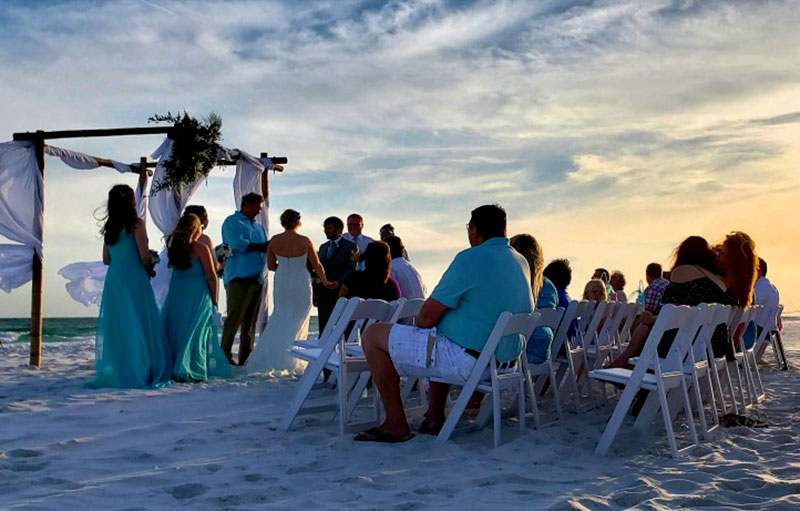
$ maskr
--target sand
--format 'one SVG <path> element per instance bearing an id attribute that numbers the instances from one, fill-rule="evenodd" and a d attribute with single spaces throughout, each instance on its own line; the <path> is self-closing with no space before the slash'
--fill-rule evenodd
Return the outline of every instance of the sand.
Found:
<path id="1" fill-rule="evenodd" d="M 600 407 L 579 416 L 566 412 L 564 420 L 518 437 L 512 422 L 504 430 L 504 445 L 491 449 L 491 430 L 460 433 L 447 445 L 437 445 L 431 437 L 421 436 L 401 445 L 360 444 L 340 435 L 329 414 L 302 418 L 293 432 L 281 433 L 275 428 L 298 383 L 295 379 L 254 377 L 189 385 L 180 383 L 159 391 L 89 390 L 83 385 L 93 377 L 93 348 L 90 342 L 46 344 L 43 370 L 27 368 L 27 346 L 13 343 L 0 347 L 0 509 L 298 509 L 302 508 L 395 509 L 734 509 L 777 510 L 800 509 L 800 320 L 787 320 L 784 335 L 791 371 L 781 372 L 768 365 L 761 370 L 770 399 L 753 412 L 769 419 L 770 429 L 727 428 L 680 460 L 671 460 L 660 423 L 646 435 L 618 437 L 608 457 L 597 457 L 592 452 L 612 409 Z"/>

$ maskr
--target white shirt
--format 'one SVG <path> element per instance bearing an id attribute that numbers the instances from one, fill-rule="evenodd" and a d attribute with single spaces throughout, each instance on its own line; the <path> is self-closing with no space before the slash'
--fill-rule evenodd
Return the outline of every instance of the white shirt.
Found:
<path id="1" fill-rule="evenodd" d="M 611 294 L 611 300 L 614 301 L 618 302 L 627 303 L 628 301 L 626 294 L 623 290 L 619 290 L 614 292 Z"/>
<path id="2" fill-rule="evenodd" d="M 765 277 L 759 277 L 755 283 L 754 288 L 754 303 L 766 307 L 777 307 L 780 302 L 779 293 L 776 287 Z M 774 327 L 777 328 L 777 318 Z"/>
<path id="3" fill-rule="evenodd" d="M 361 234 L 357 236 L 357 239 L 349 233 L 344 233 L 343 237 L 348 240 L 354 242 L 357 246 L 359 253 L 362 254 L 364 253 L 369 243 L 373 242 L 374 240 L 368 236 Z"/>
<path id="4" fill-rule="evenodd" d="M 426 289 L 418 272 L 406 259 L 399 257 L 391 260 L 391 267 L 390 276 L 398 282 L 402 293 L 402 297 L 409 299 L 421 298 L 425 298 L 426 293 Z"/>

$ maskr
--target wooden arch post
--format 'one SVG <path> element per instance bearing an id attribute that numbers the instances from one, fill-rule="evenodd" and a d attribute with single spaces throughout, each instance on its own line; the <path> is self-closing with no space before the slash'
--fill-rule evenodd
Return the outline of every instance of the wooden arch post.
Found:
<path id="1" fill-rule="evenodd" d="M 30 353 L 29 364 L 41 368 L 42 348 L 42 324 L 43 272 L 43 258 L 34 251 L 32 265 L 32 282 Z M 42 178 L 42 187 L 44 187 L 45 155 L 44 131 L 38 130 L 33 141 L 37 162 Z M 44 190 L 42 190 L 42 198 L 41 213 L 34 211 L 36 221 L 40 223 L 39 227 L 42 238 L 42 248 L 44 240 Z"/>

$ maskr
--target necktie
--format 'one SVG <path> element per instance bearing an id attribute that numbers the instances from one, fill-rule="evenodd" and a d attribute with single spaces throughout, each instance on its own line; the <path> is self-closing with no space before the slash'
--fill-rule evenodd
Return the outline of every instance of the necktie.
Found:
<path id="1" fill-rule="evenodd" d="M 358 235 L 353 237 L 353 241 L 357 248 L 359 247 L 359 243 L 358 245 L 359 240 L 359 236 Z M 359 250 L 360 252 L 360 249 Z"/>
<path id="2" fill-rule="evenodd" d="M 330 241 L 328 245 L 326 255 L 328 260 L 330 260 L 333 256 L 335 248 L 335 245 L 333 241 Z"/>

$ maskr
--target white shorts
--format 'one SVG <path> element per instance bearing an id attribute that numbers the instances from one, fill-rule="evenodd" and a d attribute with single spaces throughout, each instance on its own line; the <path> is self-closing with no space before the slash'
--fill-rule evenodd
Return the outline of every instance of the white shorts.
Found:
<path id="1" fill-rule="evenodd" d="M 389 354 L 396 369 L 401 376 L 421 378 L 440 378 L 446 380 L 466 380 L 473 369 L 476 359 L 464 351 L 462 347 L 456 344 L 434 328 L 428 329 L 405 325 L 396 324 L 391 327 L 388 341 L 389 347 Z M 435 340 L 429 365 L 427 364 L 428 352 L 428 336 L 434 336 Z"/>

